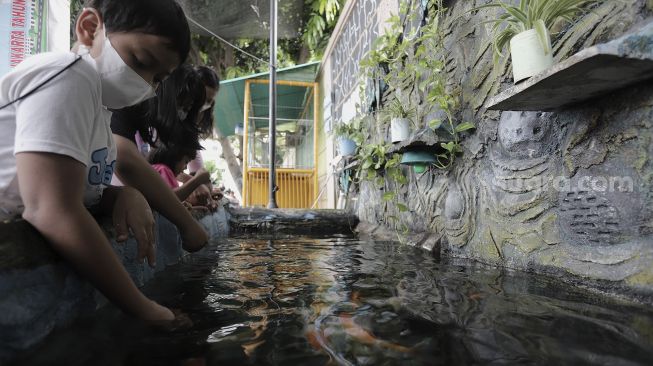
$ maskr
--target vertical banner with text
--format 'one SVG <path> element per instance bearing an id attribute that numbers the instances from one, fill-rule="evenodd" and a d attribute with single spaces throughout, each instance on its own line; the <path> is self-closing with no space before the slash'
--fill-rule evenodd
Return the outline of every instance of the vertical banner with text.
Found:
<path id="1" fill-rule="evenodd" d="M 30 55 L 47 51 L 48 49 L 48 39 L 47 35 L 48 23 L 48 8 L 47 0 L 0 0 L 0 76 L 8 72 Z"/>

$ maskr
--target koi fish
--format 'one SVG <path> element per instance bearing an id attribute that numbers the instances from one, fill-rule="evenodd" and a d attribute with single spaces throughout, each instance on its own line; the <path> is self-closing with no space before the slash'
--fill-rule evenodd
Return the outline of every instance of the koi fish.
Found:
<path id="1" fill-rule="evenodd" d="M 365 344 L 404 353 L 411 353 L 414 349 L 380 339 L 376 337 L 360 325 L 355 322 L 351 315 L 345 314 L 338 315 L 338 323 L 347 335 L 351 337 L 359 343 Z M 315 350 L 323 350 L 333 356 L 336 354 L 330 349 L 326 343 L 327 336 L 324 329 L 318 325 L 322 322 L 318 319 L 315 326 L 309 327 L 306 332 L 306 336 L 307 340 Z M 358 307 L 362 305 L 358 291 L 354 291 L 351 295 L 351 301 Z M 395 310 L 399 305 L 399 298 L 392 298 L 387 301 Z"/>

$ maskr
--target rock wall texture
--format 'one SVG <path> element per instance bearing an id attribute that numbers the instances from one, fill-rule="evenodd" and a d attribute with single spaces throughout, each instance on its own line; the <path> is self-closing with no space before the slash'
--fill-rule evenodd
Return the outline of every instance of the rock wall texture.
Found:
<path id="1" fill-rule="evenodd" d="M 494 67 L 487 28 L 476 26 L 483 17 L 468 10 L 487 1 L 448 1 L 450 14 L 444 21 L 450 92 L 458 98 L 461 106 L 456 117 L 460 121 L 473 121 L 478 128 L 464 138 L 463 153 L 449 171 L 432 170 L 419 175 L 408 169 L 409 183 L 397 188 L 401 194 L 399 201 L 408 206 L 409 212 L 399 212 L 395 203 L 383 202 L 377 186 L 364 182 L 360 188 L 357 211 L 362 221 L 394 225 L 396 218 L 413 232 L 425 232 L 438 239 L 442 254 L 458 258 L 468 258 L 499 266 L 559 274 L 569 274 L 601 283 L 611 290 L 644 294 L 651 300 L 653 289 L 653 80 L 644 80 L 632 86 L 613 91 L 608 95 L 552 112 L 508 112 L 487 111 L 486 104 L 490 98 L 511 86 L 509 59 L 503 59 L 497 73 Z M 603 1 L 573 25 L 564 27 L 555 39 L 554 52 L 556 60 L 562 60 L 585 48 L 617 39 L 629 33 L 640 31 L 653 21 L 652 2 L 643 0 Z M 653 27 L 649 26 L 648 36 L 631 38 L 624 44 L 631 52 L 653 56 Z M 386 139 L 382 134 L 372 139 Z M 387 185 L 383 189 L 396 189 Z"/>

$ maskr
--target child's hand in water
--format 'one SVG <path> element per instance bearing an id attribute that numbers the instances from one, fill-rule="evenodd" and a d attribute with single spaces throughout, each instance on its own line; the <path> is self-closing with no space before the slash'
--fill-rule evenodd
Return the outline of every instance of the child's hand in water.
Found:
<path id="1" fill-rule="evenodd" d="M 187 200 L 189 202 L 194 206 L 206 206 L 211 198 L 209 189 L 205 185 L 201 185 L 192 192 L 190 196 Z"/>
<path id="2" fill-rule="evenodd" d="M 162 306 L 153 301 L 151 302 L 162 309 L 151 314 L 159 316 L 159 318 L 152 317 L 145 320 L 162 330 L 171 332 L 190 329 L 193 325 L 192 320 L 184 313 L 179 310 L 172 310 Z"/>
<path id="3" fill-rule="evenodd" d="M 165 324 L 174 321 L 176 318 L 175 314 L 168 308 L 157 303 L 157 302 L 147 299 L 149 303 L 144 313 L 140 314 L 135 314 L 145 321 L 151 322 L 155 324 Z"/>
<path id="4" fill-rule="evenodd" d="M 123 242 L 128 239 L 130 230 L 134 235 L 138 244 L 138 260 L 141 261 L 147 257 L 148 262 L 151 267 L 155 267 L 156 261 L 155 238 L 154 232 L 155 228 L 155 222 L 149 205 L 141 193 L 130 187 L 121 187 L 116 197 L 113 210 L 113 221 L 117 236 L 116 241 Z"/>

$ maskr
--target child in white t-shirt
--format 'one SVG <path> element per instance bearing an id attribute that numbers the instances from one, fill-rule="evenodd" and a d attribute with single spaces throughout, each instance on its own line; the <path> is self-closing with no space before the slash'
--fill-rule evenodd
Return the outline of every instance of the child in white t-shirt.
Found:
<path id="1" fill-rule="evenodd" d="M 153 96 L 156 85 L 186 59 L 190 46 L 190 32 L 183 11 L 174 0 L 87 0 L 75 26 L 78 42 L 72 53 L 49 53 L 32 56 L 0 80 L 0 124 L 3 132 L 0 136 L 0 217 L 5 219 L 22 214 L 51 244 L 53 248 L 74 266 L 111 300 L 126 311 L 146 320 L 155 321 L 174 320 L 174 314 L 170 310 L 146 298 L 136 287 L 112 250 L 108 241 L 87 207 L 112 215 L 119 241 L 126 240 L 130 230 L 139 243 L 139 258 L 147 257 L 151 266 L 156 258 L 154 247 L 154 223 L 148 203 L 137 190 L 126 187 L 109 187 L 116 159 L 116 151 L 110 128 L 110 111 L 132 105 Z M 193 235 L 198 242 L 207 241 L 206 233 L 200 229 Z"/>

